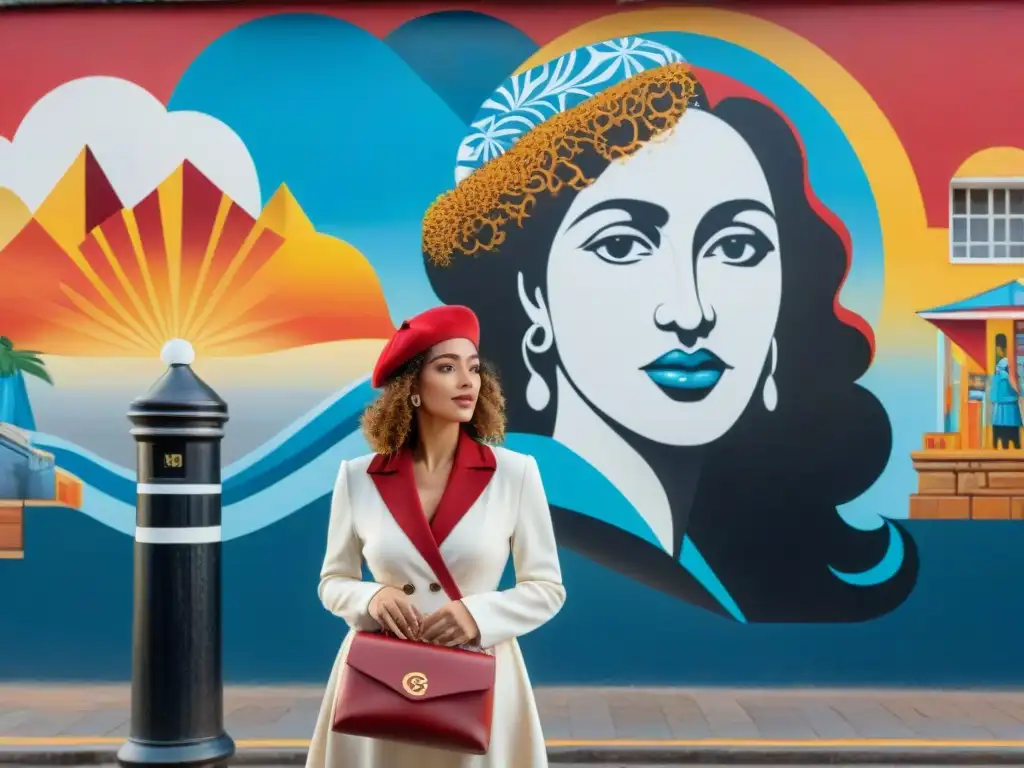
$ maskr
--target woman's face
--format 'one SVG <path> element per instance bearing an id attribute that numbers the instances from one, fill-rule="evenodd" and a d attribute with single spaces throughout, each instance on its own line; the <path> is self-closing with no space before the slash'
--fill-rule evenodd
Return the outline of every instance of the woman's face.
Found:
<path id="1" fill-rule="evenodd" d="M 430 349 L 425 356 L 416 385 L 412 390 L 421 397 L 421 408 L 426 414 L 443 421 L 466 423 L 472 420 L 480 388 L 480 362 L 477 348 L 470 340 L 461 338 L 441 342 Z"/>
<path id="2" fill-rule="evenodd" d="M 739 134 L 719 118 L 703 111 L 689 110 L 669 137 L 653 141 L 625 162 L 613 162 L 594 183 L 576 196 L 553 241 L 548 267 L 547 300 L 555 342 L 564 373 L 587 400 L 613 420 L 649 439 L 672 445 L 701 445 L 721 437 L 738 419 L 757 388 L 768 357 L 780 307 L 781 269 L 778 232 L 770 189 L 757 157 Z"/>

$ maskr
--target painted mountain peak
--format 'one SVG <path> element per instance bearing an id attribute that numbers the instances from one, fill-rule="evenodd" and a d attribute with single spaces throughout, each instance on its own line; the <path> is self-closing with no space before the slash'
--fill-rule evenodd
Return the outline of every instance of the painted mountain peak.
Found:
<path id="1" fill-rule="evenodd" d="M 91 148 L 86 145 L 35 212 L 34 217 L 62 246 L 73 247 L 81 242 L 89 231 L 120 210 L 123 205 L 108 177 L 98 162 Z"/>
<path id="2" fill-rule="evenodd" d="M 188 338 L 200 354 L 227 356 L 263 353 L 341 339 L 386 338 L 394 330 L 374 268 L 358 250 L 339 239 L 317 232 L 290 191 L 282 184 L 255 220 L 187 159 L 135 206 L 124 208 L 102 168 L 86 146 L 35 214 L 0 251 L 0 275 L 18 273 L 18 281 L 0 279 L 0 331 L 26 346 L 59 356 L 156 356 L 167 338 Z"/>

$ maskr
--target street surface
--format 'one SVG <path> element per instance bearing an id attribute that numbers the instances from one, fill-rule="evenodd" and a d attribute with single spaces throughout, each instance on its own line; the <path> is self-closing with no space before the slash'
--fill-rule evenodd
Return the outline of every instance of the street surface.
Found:
<path id="1" fill-rule="evenodd" d="M 802 689 L 564 688 L 538 687 L 535 692 L 553 766 L 561 759 L 594 759 L 603 753 L 615 759 L 609 766 L 642 766 L 665 759 L 681 764 L 732 764 L 739 759 L 762 765 L 774 759 L 819 761 L 821 765 L 848 765 L 871 759 L 881 766 L 895 763 L 950 764 L 949 756 L 963 764 L 1024 765 L 1024 692 Z M 0 767 L 29 763 L 110 764 L 129 731 L 129 687 L 125 685 L 0 684 Z M 266 749 L 263 761 L 301 765 L 324 694 L 321 686 L 228 686 L 225 691 L 225 726 L 250 766 L 258 759 L 252 752 Z"/>
<path id="2" fill-rule="evenodd" d="M 552 747 L 578 747 L 627 739 L 654 746 L 669 741 L 702 744 L 712 740 L 720 744 L 751 745 L 765 741 L 817 746 L 836 752 L 843 745 L 871 743 L 875 746 L 968 746 L 989 744 L 994 748 L 1024 749 L 1024 692 L 794 689 L 570 688 L 538 687 L 536 695 L 545 735 Z M 0 684 L 0 749 L 14 747 L 23 737 L 40 745 L 48 739 L 59 739 L 69 746 L 78 739 L 96 744 L 119 745 L 128 734 L 129 694 L 128 685 L 38 685 Z M 252 740 L 276 742 L 278 748 L 304 746 L 311 734 L 324 696 L 322 686 L 228 686 L 225 691 L 225 724 L 228 732 L 243 748 Z"/>

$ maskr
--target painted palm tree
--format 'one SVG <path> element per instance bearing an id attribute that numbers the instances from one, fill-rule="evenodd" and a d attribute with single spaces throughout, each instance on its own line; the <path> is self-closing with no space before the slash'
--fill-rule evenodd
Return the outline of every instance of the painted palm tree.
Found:
<path id="1" fill-rule="evenodd" d="M 35 422 L 25 383 L 25 376 L 32 376 L 52 385 L 53 381 L 38 351 L 15 349 L 13 342 L 7 336 L 0 336 L 0 421 L 28 430 L 35 430 Z"/>

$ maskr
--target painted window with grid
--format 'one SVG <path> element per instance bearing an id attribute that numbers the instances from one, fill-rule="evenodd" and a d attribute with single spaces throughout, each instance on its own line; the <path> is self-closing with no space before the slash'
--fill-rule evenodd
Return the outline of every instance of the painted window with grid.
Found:
<path id="1" fill-rule="evenodd" d="M 951 188 L 950 221 L 950 258 L 952 262 L 991 262 L 1024 261 L 1024 185 L 1009 187 L 970 185 L 957 185 Z"/>

